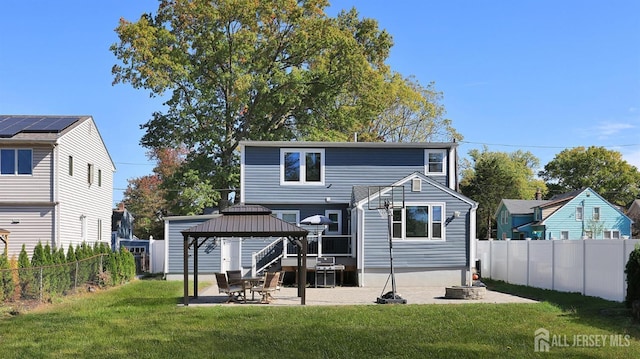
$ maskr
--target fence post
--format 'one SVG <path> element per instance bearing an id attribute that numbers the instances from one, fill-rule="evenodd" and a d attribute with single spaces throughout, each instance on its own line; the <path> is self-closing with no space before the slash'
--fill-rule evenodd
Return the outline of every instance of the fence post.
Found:
<path id="1" fill-rule="evenodd" d="M 43 289 L 44 291 L 43 284 L 43 267 L 40 267 L 39 274 L 39 298 L 41 303 L 43 300 Z"/>

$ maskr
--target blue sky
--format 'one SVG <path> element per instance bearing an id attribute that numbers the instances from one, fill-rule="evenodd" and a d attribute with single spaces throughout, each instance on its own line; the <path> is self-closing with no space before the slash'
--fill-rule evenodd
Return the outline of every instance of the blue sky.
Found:
<path id="1" fill-rule="evenodd" d="M 362 16 L 376 19 L 393 37 L 395 43 L 388 62 L 392 69 L 406 76 L 413 75 L 424 86 L 434 80 L 437 89 L 444 93 L 443 103 L 454 126 L 465 138 L 459 149 L 463 157 L 471 149 L 487 145 L 489 150 L 511 152 L 520 149 L 532 152 L 544 165 L 563 149 L 578 146 L 603 146 L 621 152 L 626 160 L 640 169 L 640 0 L 589 1 L 506 0 L 426 1 L 341 0 L 333 2 L 328 14 L 334 15 L 341 9 L 357 8 Z M 132 89 L 129 85 L 112 85 L 111 69 L 116 60 L 108 46 L 118 40 L 114 30 L 120 17 L 135 21 L 142 13 L 157 10 L 156 0 L 122 0 L 100 1 L 72 0 L 4 0 L 0 12 L 0 114 L 93 115 L 117 168 L 114 180 L 114 201 L 120 200 L 128 179 L 149 174 L 154 164 L 148 161 L 139 141 L 143 133 L 139 128 L 162 103 L 144 91 Z"/>

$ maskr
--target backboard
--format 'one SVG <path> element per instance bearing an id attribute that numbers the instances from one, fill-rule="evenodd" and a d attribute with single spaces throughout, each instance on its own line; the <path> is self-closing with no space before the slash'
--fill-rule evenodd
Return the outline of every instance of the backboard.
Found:
<path id="1" fill-rule="evenodd" d="M 394 186 L 389 185 L 385 186 L 368 186 L 368 209 L 372 210 L 404 208 L 405 204 L 404 186 Z"/>

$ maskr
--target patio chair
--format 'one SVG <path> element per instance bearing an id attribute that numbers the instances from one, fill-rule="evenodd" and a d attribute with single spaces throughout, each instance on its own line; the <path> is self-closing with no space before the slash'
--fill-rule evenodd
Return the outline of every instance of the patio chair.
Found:
<path id="1" fill-rule="evenodd" d="M 240 270 L 228 270 L 226 272 L 229 284 L 232 285 L 242 284 L 242 271 Z"/>
<path id="2" fill-rule="evenodd" d="M 269 304 L 271 299 L 274 299 L 271 295 L 277 288 L 278 281 L 280 277 L 280 272 L 266 272 L 264 283 L 262 285 L 255 287 L 250 290 L 253 292 L 257 292 L 261 294 L 261 303 L 265 304 Z"/>
<path id="3" fill-rule="evenodd" d="M 285 271 L 281 271 L 280 273 L 279 271 L 279 278 L 277 283 L 276 290 L 280 291 L 281 287 L 282 289 L 285 273 Z"/>
<path id="4" fill-rule="evenodd" d="M 242 285 L 230 285 L 228 281 L 225 273 L 215 273 L 215 275 L 219 291 L 219 293 L 224 293 L 228 295 L 227 303 L 234 301 L 243 300 L 241 301 L 246 302 L 246 298 L 244 298 L 243 293 L 244 289 Z"/>

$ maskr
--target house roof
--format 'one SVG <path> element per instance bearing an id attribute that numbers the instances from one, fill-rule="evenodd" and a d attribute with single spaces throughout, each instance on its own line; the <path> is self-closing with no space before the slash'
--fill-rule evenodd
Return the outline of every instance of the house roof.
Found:
<path id="1" fill-rule="evenodd" d="M 180 232 L 184 235 L 197 238 L 206 237 L 263 237 L 286 236 L 299 237 L 308 235 L 308 231 L 304 229 L 275 217 L 271 215 L 271 210 L 265 207 L 257 205 L 247 205 L 242 204 L 232 206 L 222 211 L 222 216 L 219 216 Z"/>
<path id="2" fill-rule="evenodd" d="M 55 146 L 58 142 L 59 138 L 63 136 L 86 121 L 91 121 L 95 127 L 95 123 L 92 117 L 87 115 L 4 115 L 0 114 L 0 144 L 30 144 Z M 97 132 L 98 136 L 103 145 L 111 163 L 114 171 L 116 167 L 103 139 L 98 130 Z"/>
<path id="3" fill-rule="evenodd" d="M 377 199 L 381 192 L 383 193 L 391 187 L 396 187 L 404 185 L 407 182 L 415 178 L 419 178 L 423 181 L 463 201 L 468 203 L 473 207 L 477 207 L 478 203 L 460 193 L 453 190 L 437 182 L 420 172 L 415 172 L 390 185 L 372 186 L 354 186 L 352 190 L 352 201 L 351 206 L 354 207 L 362 205 L 370 199 Z M 370 187 L 377 187 L 380 189 L 370 193 Z"/>
<path id="4" fill-rule="evenodd" d="M 586 190 L 588 189 L 586 188 L 583 188 L 576 190 L 556 195 L 552 196 L 544 205 L 540 205 L 540 207 L 545 207 L 549 206 L 568 201 L 574 198 Z"/>
<path id="5" fill-rule="evenodd" d="M 348 148 L 428 148 L 439 149 L 457 147 L 459 143 L 451 142 L 325 142 L 303 141 L 240 141 L 240 146 L 263 147 L 288 147 L 311 148 L 327 148 L 331 147 Z"/>
<path id="6" fill-rule="evenodd" d="M 90 116 L 54 116 L 32 115 L 0 115 L 0 139 L 4 140 L 23 141 L 43 141 L 41 142 L 55 141 L 62 135 L 78 125 L 80 123 L 90 119 Z"/>
<path id="7" fill-rule="evenodd" d="M 504 205 L 511 214 L 533 214 L 533 208 L 545 204 L 549 200 L 527 200 L 507 199 L 503 199 L 502 201 Z"/>

